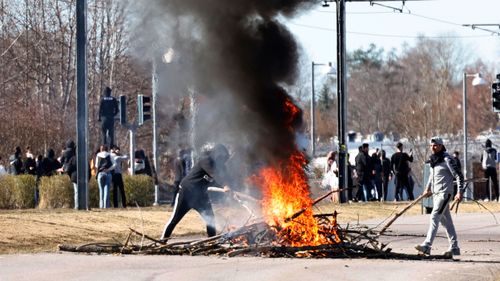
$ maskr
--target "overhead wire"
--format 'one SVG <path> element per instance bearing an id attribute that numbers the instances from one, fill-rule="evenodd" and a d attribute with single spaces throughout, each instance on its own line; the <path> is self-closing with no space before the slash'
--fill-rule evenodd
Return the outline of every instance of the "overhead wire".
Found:
<path id="1" fill-rule="evenodd" d="M 371 33 L 352 31 L 347 31 L 348 34 L 362 35 L 369 36 L 377 37 L 394 38 L 401 38 L 414 39 L 422 37 L 420 36 L 403 35 L 385 34 L 381 34 Z M 489 37 L 492 35 L 476 35 L 464 36 L 456 35 L 458 36 L 452 35 L 448 35 L 450 36 L 424 36 L 427 38 L 441 39 L 460 38 L 482 38 Z M 336 29 L 316 26 L 304 24 L 300 24 L 292 21 L 289 21 L 290 24 L 301 27 L 310 28 L 314 29 L 327 31 L 331 32 L 336 31 Z"/>
<path id="2" fill-rule="evenodd" d="M 395 7 L 388 7 L 394 10 L 391 12 L 347 12 L 347 14 L 399 14 L 408 15 L 428 20 L 450 25 L 462 27 L 468 27 L 465 25 L 450 21 L 442 19 L 427 16 L 413 13 L 405 6 L 404 6 L 396 12 Z M 500 36 L 500 32 L 487 29 L 476 26 L 472 29 L 476 29 L 490 33 L 489 35 L 465 36 L 427 36 L 425 37 L 432 38 L 472 38 L 489 37 L 493 35 L 497 35 Z M 372 36 L 382 37 L 399 38 L 419 38 L 419 36 L 396 35 L 386 34 L 378 34 L 358 32 L 352 32 L 347 31 L 347 33 L 363 35 Z M 304 25 L 296 23 L 293 23 L 294 25 L 325 30 L 332 31 L 336 31 L 330 28 L 316 27 L 308 25 Z M 326 11 L 314 10 L 314 12 L 323 13 L 337 13 L 334 11 Z M 406 7 L 406 11 L 404 10 Z M 376 4 L 375 2 L 372 3 Z"/>

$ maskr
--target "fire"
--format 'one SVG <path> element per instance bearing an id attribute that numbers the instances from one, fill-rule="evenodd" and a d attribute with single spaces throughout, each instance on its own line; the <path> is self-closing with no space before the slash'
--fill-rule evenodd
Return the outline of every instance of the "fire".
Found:
<path id="1" fill-rule="evenodd" d="M 295 150 L 288 158 L 274 166 L 262 168 L 251 180 L 261 188 L 263 192 L 262 208 L 263 214 L 267 224 L 277 230 L 280 245 L 293 246 L 314 246 L 341 242 L 336 231 L 336 217 L 327 226 L 319 225 L 313 214 L 312 208 L 313 204 L 310 195 L 307 176 L 304 169 L 307 163 L 306 157 L 302 152 Z M 286 99 L 284 103 L 284 107 L 287 117 L 284 124 L 290 131 L 294 131 L 294 122 L 300 117 L 301 111 L 290 99 Z"/>
<path id="2" fill-rule="evenodd" d="M 312 201 L 310 197 L 309 187 L 307 183 L 307 177 L 304 170 L 306 159 L 304 155 L 298 151 L 289 157 L 288 161 L 280 163 L 277 167 L 268 167 L 260 170 L 258 183 L 263 190 L 263 199 L 262 204 L 264 217 L 269 225 L 275 227 L 278 231 L 278 236 L 283 244 L 291 246 L 303 246 L 307 245 L 312 246 L 326 244 L 338 241 L 338 236 L 333 241 L 325 236 L 313 215 L 312 208 Z M 293 217 L 298 211 L 304 210 L 300 215 Z"/>

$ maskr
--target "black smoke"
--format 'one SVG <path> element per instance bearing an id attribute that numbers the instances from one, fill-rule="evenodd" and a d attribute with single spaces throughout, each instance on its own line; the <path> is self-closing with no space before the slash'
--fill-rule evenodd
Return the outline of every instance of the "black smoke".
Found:
<path id="1" fill-rule="evenodd" d="M 196 121 L 194 132 L 197 146 L 207 141 L 224 143 L 246 156 L 239 159 L 248 163 L 270 164 L 287 157 L 297 149 L 296 135 L 302 128 L 302 114 L 291 115 L 285 104 L 293 99 L 287 94 L 286 88 L 295 83 L 298 76 L 299 48 L 291 33 L 282 23 L 283 19 L 307 10 L 312 6 L 314 1 L 295 0 L 156 0 L 146 3 L 156 3 L 148 7 L 138 6 L 146 4 L 133 4 L 138 12 L 139 23 L 134 33 L 135 50 L 142 55 L 149 53 L 159 57 L 165 47 L 173 47 L 178 58 L 160 76 L 160 83 L 166 85 L 160 92 L 172 95 L 187 95 L 193 92 L 198 96 L 197 101 Z"/>

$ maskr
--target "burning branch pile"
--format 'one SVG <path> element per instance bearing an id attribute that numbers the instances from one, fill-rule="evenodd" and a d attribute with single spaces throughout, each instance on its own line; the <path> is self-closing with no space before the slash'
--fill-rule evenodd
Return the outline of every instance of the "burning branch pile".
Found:
<path id="1" fill-rule="evenodd" d="M 362 226 L 342 228 L 336 223 L 337 213 L 312 215 L 317 224 L 318 233 L 323 244 L 311 245 L 293 246 L 286 239 L 293 238 L 297 233 L 291 234 L 290 228 L 284 227 L 272 226 L 264 222 L 258 222 L 250 224 L 229 232 L 205 239 L 168 243 L 157 240 L 131 228 L 124 243 L 92 243 L 78 246 L 70 245 L 59 245 L 60 251 L 106 254 L 157 255 L 189 255 L 193 256 L 206 255 L 212 255 L 232 257 L 241 256 L 308 258 L 377 258 L 414 260 L 429 259 L 449 259 L 449 256 L 425 256 L 394 253 L 377 239 L 381 233 Z M 295 219 L 305 212 L 301 210 L 295 214 Z M 333 192 L 330 192 L 319 198 L 325 198 Z"/>

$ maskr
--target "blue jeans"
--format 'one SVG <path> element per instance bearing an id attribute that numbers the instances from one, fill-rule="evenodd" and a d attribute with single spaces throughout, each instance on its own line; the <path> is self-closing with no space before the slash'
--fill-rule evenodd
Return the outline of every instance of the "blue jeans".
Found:
<path id="1" fill-rule="evenodd" d="M 110 206 L 109 194 L 111 179 L 111 173 L 107 172 L 99 172 L 97 178 L 99 189 L 99 208 L 109 208 Z"/>

